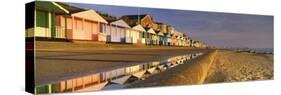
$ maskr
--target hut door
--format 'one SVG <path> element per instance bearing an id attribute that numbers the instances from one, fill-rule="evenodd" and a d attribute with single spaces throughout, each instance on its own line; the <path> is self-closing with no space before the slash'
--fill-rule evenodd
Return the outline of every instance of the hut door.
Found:
<path id="1" fill-rule="evenodd" d="M 54 38 L 56 37 L 56 28 L 55 21 L 56 23 L 55 19 L 56 20 L 55 18 L 55 14 L 50 12 L 49 13 L 49 19 L 51 26 L 50 24 L 51 33 L 51 37 Z"/>

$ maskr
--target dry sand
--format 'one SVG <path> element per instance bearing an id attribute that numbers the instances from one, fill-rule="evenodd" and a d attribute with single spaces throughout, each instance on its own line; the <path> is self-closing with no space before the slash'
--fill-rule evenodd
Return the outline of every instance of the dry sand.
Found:
<path id="1" fill-rule="evenodd" d="M 189 62 L 179 66 L 153 76 L 149 77 L 145 80 L 136 82 L 127 86 L 127 88 L 145 87 L 162 86 L 188 85 L 202 84 L 209 83 L 215 83 L 228 82 L 241 81 L 260 80 L 264 80 L 273 79 L 273 54 L 257 54 L 253 53 L 239 52 L 224 50 L 217 50 L 213 59 L 210 55 L 206 55 L 194 59 Z M 202 83 L 197 80 L 204 78 Z M 213 61 L 210 61 L 211 58 Z"/>
<path id="2" fill-rule="evenodd" d="M 273 55 L 271 54 L 259 54 L 243 52 L 239 52 L 223 50 L 218 50 L 217 55 L 215 58 L 214 63 L 213 62 L 211 66 L 206 79 L 205 78 L 205 83 L 210 83 L 229 82 L 241 81 L 260 80 L 264 80 L 273 79 Z"/>

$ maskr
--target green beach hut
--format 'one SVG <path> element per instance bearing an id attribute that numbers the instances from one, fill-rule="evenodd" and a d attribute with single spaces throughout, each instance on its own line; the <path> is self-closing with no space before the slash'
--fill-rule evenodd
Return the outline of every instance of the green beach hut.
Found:
<path id="1" fill-rule="evenodd" d="M 70 12 L 55 2 L 45 1 L 36 1 L 34 2 L 28 3 L 26 6 L 26 37 L 51 38 L 65 38 L 65 27 L 57 27 L 56 24 L 56 15 L 68 14 Z"/>

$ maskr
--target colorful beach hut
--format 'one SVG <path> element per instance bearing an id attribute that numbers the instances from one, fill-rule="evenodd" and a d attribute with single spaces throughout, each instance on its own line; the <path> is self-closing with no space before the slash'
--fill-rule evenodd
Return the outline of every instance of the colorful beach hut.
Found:
<path id="1" fill-rule="evenodd" d="M 159 46 L 160 45 L 164 45 L 164 40 L 165 36 L 163 32 L 159 31 L 157 31 L 158 41 L 157 40 Z"/>
<path id="2" fill-rule="evenodd" d="M 133 26 L 131 30 L 132 35 L 131 33 L 132 39 L 133 44 L 137 44 L 137 43 L 141 44 L 145 44 L 145 39 L 143 39 L 143 33 L 147 32 L 146 31 L 140 24 Z"/>
<path id="3" fill-rule="evenodd" d="M 30 37 L 47 38 L 65 38 L 66 36 L 65 27 L 61 27 L 56 25 L 56 18 L 55 20 L 56 15 L 64 15 L 69 13 L 70 12 L 55 2 L 45 1 L 36 1 L 27 4 L 27 8 L 25 9 L 29 9 L 25 12 L 27 12 L 26 17 L 26 37 Z"/>
<path id="4" fill-rule="evenodd" d="M 67 30 L 67 39 L 76 40 L 82 40 L 101 41 L 106 41 L 106 36 L 104 32 L 105 32 L 105 27 L 108 22 L 99 15 L 96 11 L 92 10 L 85 10 L 87 11 L 83 11 L 71 14 L 71 15 L 66 16 L 60 15 L 62 16 L 57 16 L 58 21 L 57 22 L 59 26 L 66 26 Z M 67 20 L 64 20 L 65 19 Z"/>
<path id="5" fill-rule="evenodd" d="M 154 30 L 152 29 L 154 28 L 144 28 L 146 29 L 146 33 L 144 34 L 145 36 L 146 42 L 145 40 L 146 45 L 153 45 L 156 39 L 157 39 L 155 35 L 156 34 Z"/>
<path id="6" fill-rule="evenodd" d="M 121 19 L 115 21 L 113 21 L 108 25 L 109 29 L 109 31 L 107 33 L 108 37 L 111 37 L 109 38 L 108 38 L 108 42 L 117 43 L 132 43 L 132 39 L 130 35 L 131 34 L 130 30 L 130 26 L 125 22 Z"/>
<path id="7" fill-rule="evenodd" d="M 166 46 L 170 46 L 171 44 L 171 34 L 169 33 L 164 33 L 164 45 Z"/>

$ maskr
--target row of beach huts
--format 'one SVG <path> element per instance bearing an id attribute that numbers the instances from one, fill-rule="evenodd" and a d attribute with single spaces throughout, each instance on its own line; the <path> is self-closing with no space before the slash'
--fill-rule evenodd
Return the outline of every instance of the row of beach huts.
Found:
<path id="1" fill-rule="evenodd" d="M 109 43 L 133 44 L 148 45 L 174 46 L 200 47 L 206 48 L 208 45 L 200 41 L 195 41 L 193 40 L 185 34 L 176 30 L 175 28 L 170 25 L 160 22 L 154 21 L 152 16 L 146 14 L 140 15 L 141 14 L 133 15 L 126 15 L 119 17 L 112 16 L 92 9 L 85 9 L 69 5 L 65 3 L 58 2 L 44 1 L 36 1 L 27 4 L 26 9 L 26 38 L 42 38 L 56 40 L 60 39 L 72 41 L 95 41 Z"/>

